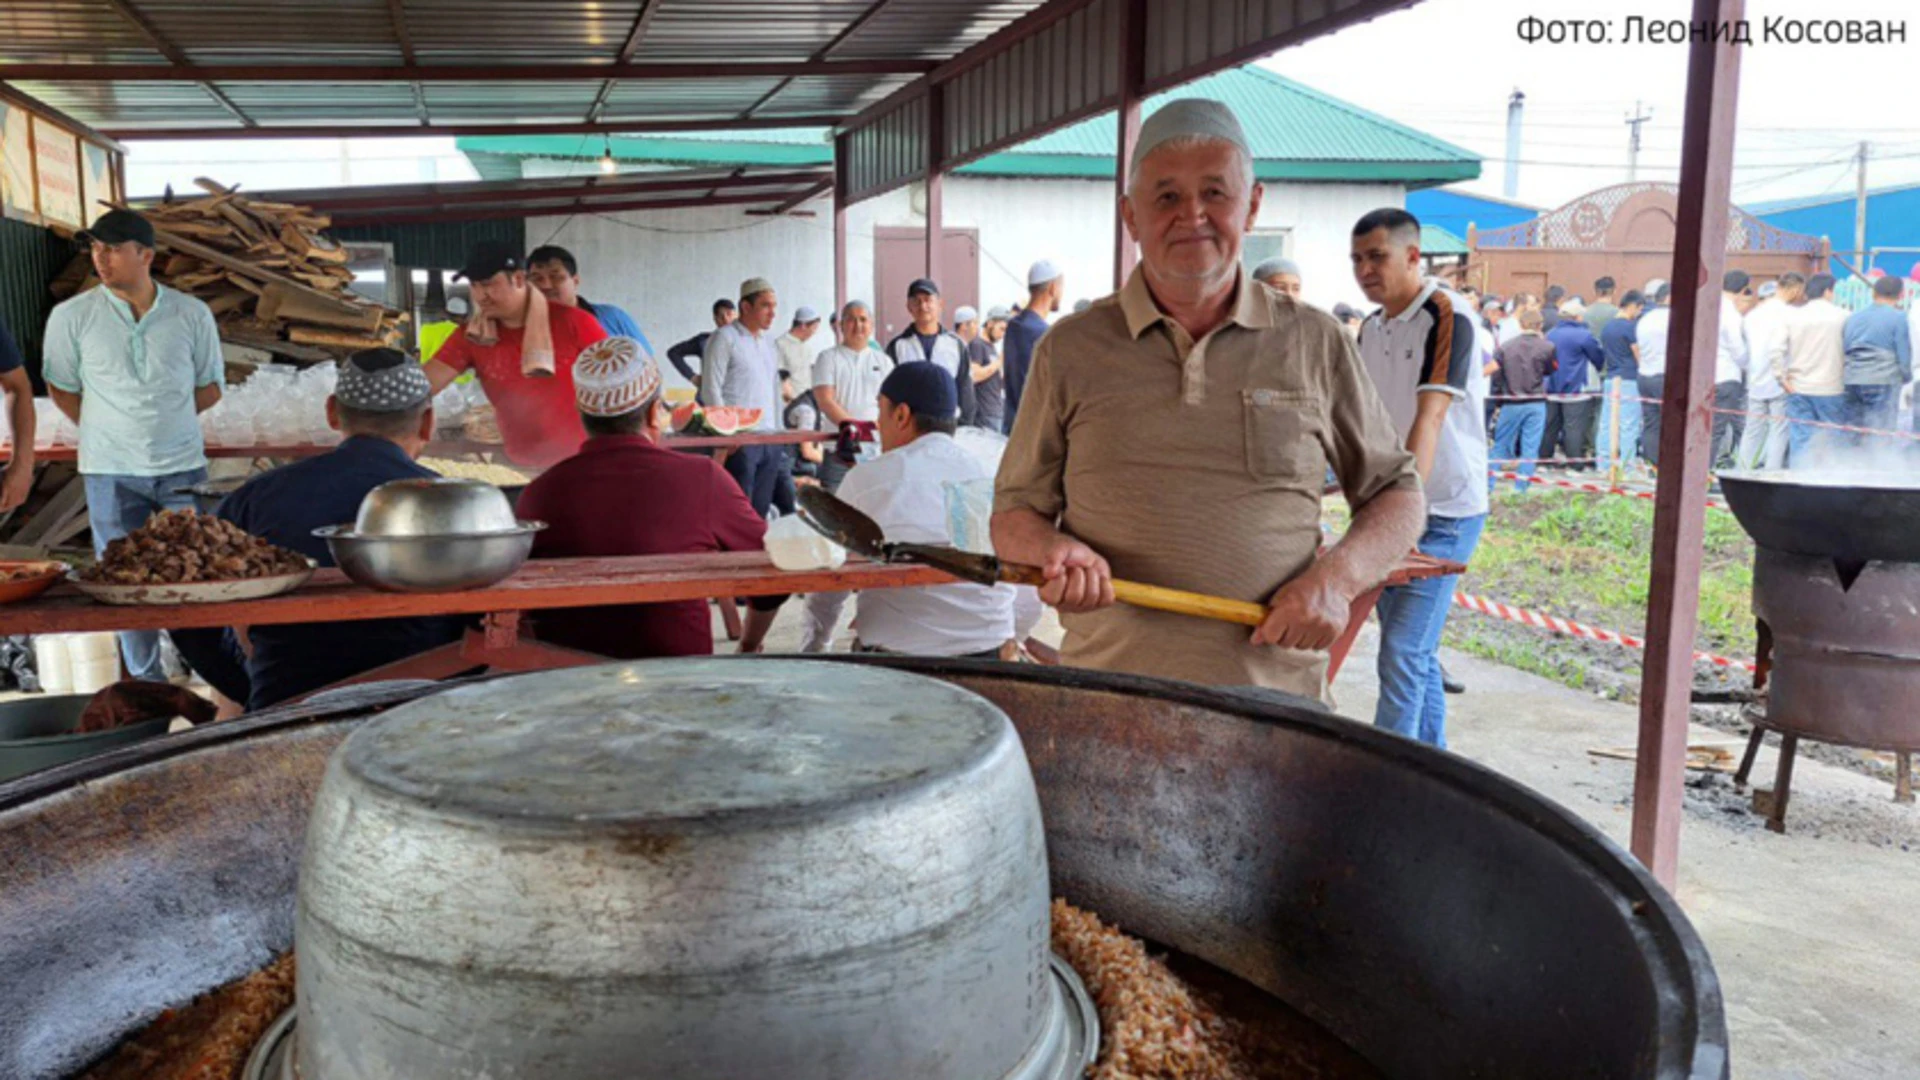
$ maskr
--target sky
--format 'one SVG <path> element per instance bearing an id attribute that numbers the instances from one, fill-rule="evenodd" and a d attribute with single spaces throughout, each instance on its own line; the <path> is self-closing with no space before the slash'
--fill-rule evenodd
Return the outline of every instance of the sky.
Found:
<path id="1" fill-rule="evenodd" d="M 1691 7 L 1682 0 L 1645 0 L 1625 7 L 1586 0 L 1426 0 L 1412 8 L 1273 55 L 1262 66 L 1487 157 L 1481 179 L 1461 187 L 1502 195 L 1507 99 L 1516 88 L 1526 95 L 1517 199 L 1541 207 L 1554 207 L 1586 192 L 1626 180 L 1629 117 L 1637 104 L 1652 115 L 1642 129 L 1639 179 L 1677 181 L 1687 47 L 1667 44 L 1528 44 L 1516 29 L 1524 17 L 1607 20 L 1617 43 L 1628 11 L 1653 17 L 1684 17 Z M 1739 203 L 1854 191 L 1858 142 L 1869 141 L 1868 186 L 1920 183 L 1920 77 L 1920 3 L 1915 0 L 1755 0 L 1748 6 L 1756 37 L 1766 16 L 1913 19 L 1905 45 L 1855 46 L 1760 44 L 1743 50 L 1733 198 Z M 451 139 L 389 139 L 162 142 L 129 141 L 128 184 L 135 197 L 159 193 L 167 184 L 186 191 L 201 174 L 256 190 L 476 179 Z"/>
<path id="2" fill-rule="evenodd" d="M 1653 117 L 1643 126 L 1638 179 L 1677 182 L 1688 51 L 1686 45 L 1623 44 L 1626 14 L 1683 18 L 1692 6 L 1682 0 L 1649 0 L 1623 5 L 1564 0 L 1426 0 L 1415 7 L 1273 55 L 1260 63 L 1271 70 L 1485 156 L 1481 179 L 1460 187 L 1499 196 L 1503 193 L 1507 101 L 1515 88 L 1525 94 L 1517 199 L 1541 207 L 1555 207 L 1593 189 L 1625 181 L 1629 139 L 1627 120 L 1638 104 Z M 1907 44 L 1872 46 L 1757 45 L 1741 51 L 1733 197 L 1736 203 L 1854 191 L 1858 142 L 1869 141 L 1868 186 L 1920 182 L 1920 78 L 1920 4 L 1910 0 L 1752 1 L 1747 14 L 1757 40 L 1765 17 L 1892 18 L 1911 15 Z M 1527 17 L 1611 21 L 1614 45 L 1527 43 L 1520 39 L 1516 26 Z"/>

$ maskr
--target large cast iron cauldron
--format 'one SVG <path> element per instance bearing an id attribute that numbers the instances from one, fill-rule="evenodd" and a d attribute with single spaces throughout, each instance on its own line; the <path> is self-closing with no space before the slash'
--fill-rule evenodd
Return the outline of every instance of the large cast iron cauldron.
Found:
<path id="1" fill-rule="evenodd" d="M 1670 898 L 1621 851 L 1565 810 L 1475 765 L 1292 701 L 1262 700 L 1153 680 L 951 661 L 880 661 L 949 680 L 1000 705 L 1020 729 L 1039 789 L 1055 891 L 1134 932 L 1233 972 L 1308 1014 L 1395 1078 L 1655 1077 L 1717 1080 L 1729 1070 L 1718 982 L 1702 944 Z M 64 1078 L 159 1011 L 258 967 L 291 943 L 295 879 L 306 816 L 329 754 L 355 725 L 349 706 L 323 717 L 288 710 L 157 740 L 0 786 L 0 1077 Z"/>

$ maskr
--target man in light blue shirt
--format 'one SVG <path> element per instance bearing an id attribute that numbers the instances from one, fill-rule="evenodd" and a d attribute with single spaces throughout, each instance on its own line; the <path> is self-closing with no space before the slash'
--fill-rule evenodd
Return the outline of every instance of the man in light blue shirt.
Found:
<path id="1" fill-rule="evenodd" d="M 759 410 L 760 414 L 751 431 L 758 433 L 778 432 L 781 426 L 780 362 L 772 330 L 777 308 L 777 295 L 767 279 L 755 277 L 742 283 L 738 319 L 712 333 L 703 356 L 698 400 L 704 405 Z M 723 465 L 747 495 L 755 511 L 764 517 L 772 502 L 779 474 L 791 466 L 786 446 L 750 445 L 722 452 Z"/>
<path id="2" fill-rule="evenodd" d="M 1905 286 L 1901 280 L 1889 275 L 1874 280 L 1874 304 L 1849 316 L 1843 326 L 1844 370 L 1849 425 L 1889 432 L 1897 427 L 1899 397 L 1902 388 L 1913 378 L 1913 348 L 1906 316 L 1898 307 Z"/>
<path id="3" fill-rule="evenodd" d="M 80 238 L 88 244 L 100 285 L 56 306 L 46 327 L 43 374 L 53 401 L 79 428 L 79 470 L 83 476 L 96 555 L 162 510 L 193 507 L 193 497 L 178 490 L 207 479 L 207 461 L 197 415 L 216 404 L 222 394 L 224 366 L 214 316 L 203 302 L 151 280 L 155 240 L 151 224 L 132 211 L 114 210 L 102 215 Z M 164 681 L 157 631 L 123 632 L 119 640 L 130 678 Z"/>
<path id="4" fill-rule="evenodd" d="M 528 282 L 541 291 L 549 302 L 577 307 L 591 315 L 600 323 L 609 337 L 628 337 L 639 343 L 650 357 L 654 354 L 650 343 L 633 317 L 623 309 L 606 302 L 592 302 L 579 295 L 580 281 L 577 260 L 569 250 L 555 245 L 543 245 L 527 256 Z"/>

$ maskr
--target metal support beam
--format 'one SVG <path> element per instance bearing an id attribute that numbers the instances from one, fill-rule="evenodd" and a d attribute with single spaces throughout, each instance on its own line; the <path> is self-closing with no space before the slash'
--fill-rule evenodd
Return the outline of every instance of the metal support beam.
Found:
<path id="1" fill-rule="evenodd" d="M 645 36 L 654 17 L 662 5 L 662 0 L 644 0 L 616 58 L 616 64 L 623 65 L 628 64 Z M 601 119 L 610 96 L 618 80 L 610 78 L 604 80 L 584 118 L 586 123 L 595 123 Z"/>
<path id="2" fill-rule="evenodd" d="M 833 210 L 832 214 L 835 312 L 841 311 L 851 298 L 848 291 L 848 236 L 846 184 L 848 141 L 843 135 L 834 139 L 834 162 Z"/>
<path id="3" fill-rule="evenodd" d="M 828 59 L 832 53 L 875 17 L 894 0 L 875 0 L 828 42 L 811 56 L 811 60 L 820 61 Z M 737 118 L 744 119 L 751 117 L 755 112 L 769 103 L 792 83 L 792 78 L 783 78 L 775 86 L 740 113 Z"/>
<path id="4" fill-rule="evenodd" d="M 251 127 L 137 128 L 112 128 L 100 137 L 144 141 L 284 138 L 356 138 L 442 136 L 471 137 L 570 134 L 660 134 L 725 130 L 755 130 L 792 127 L 832 127 L 848 118 L 840 113 L 791 117 L 736 119 L 626 121 L 587 123 L 576 122 L 437 124 L 426 125 L 378 124 L 311 126 L 281 125 Z"/>
<path id="5" fill-rule="evenodd" d="M 1632 851 L 1671 892 L 1676 882 L 1707 492 L 1710 465 L 1714 371 L 1728 224 L 1739 70 L 1739 48 L 1730 42 L 1696 37 L 1690 44 L 1672 282 L 1673 299 L 1655 516 L 1649 608 L 1640 715 L 1631 836 Z M 1693 0 L 1694 26 L 1741 25 L 1745 0 Z"/>
<path id="6" fill-rule="evenodd" d="M 412 67 L 416 62 L 416 54 L 411 38 L 405 10 L 405 0 L 388 0 L 388 8 L 394 36 L 404 64 Z M 421 128 L 430 125 L 431 121 L 422 84 L 416 81 L 410 84 L 417 119 Z"/>
<path id="7" fill-rule="evenodd" d="M 345 189 L 255 193 L 257 197 L 301 203 L 324 213 L 335 213 L 416 207 L 431 208 L 531 200 L 703 192 L 714 196 L 721 189 L 831 183 L 827 173 L 819 169 L 740 176 L 714 176 L 639 178 L 647 174 L 627 174 L 630 179 L 608 180 L 589 178 L 562 184 L 535 181 L 461 182 L 412 187 L 363 190 Z M 763 192 L 763 199 L 785 198 L 785 192 Z"/>
<path id="8" fill-rule="evenodd" d="M 108 6 L 119 16 L 136 27 L 162 55 L 167 57 L 175 66 L 172 70 L 192 67 L 189 58 L 162 33 L 154 23 L 129 0 L 106 0 Z M 196 82 L 204 92 L 244 126 L 254 127 L 256 122 L 215 85 L 212 77 L 188 75 L 181 80 Z M 23 76 L 0 76 L 0 78 L 28 78 Z"/>
<path id="9" fill-rule="evenodd" d="M 719 80 L 802 76 L 921 75 L 935 68 L 935 61 L 879 58 L 844 61 L 755 61 L 736 63 L 672 62 L 609 64 L 443 65 L 339 65 L 45 64 L 0 64 L 0 80 L 67 82 L 310 82 L 333 83 L 469 82 L 558 82 L 603 79 L 632 80 Z"/>
<path id="10" fill-rule="evenodd" d="M 926 173 L 926 235 L 925 276 L 936 281 L 943 216 L 944 158 L 945 154 L 944 87 L 936 83 L 929 91 L 927 103 L 926 136 L 927 160 Z"/>
<path id="11" fill-rule="evenodd" d="M 1117 293 L 1124 285 L 1136 262 L 1136 246 L 1127 230 L 1121 208 L 1132 182 L 1131 161 L 1140 133 L 1142 92 L 1146 67 L 1146 0 L 1126 0 L 1122 9 L 1120 81 L 1121 98 L 1118 113 L 1118 135 L 1115 160 L 1116 196 L 1114 214 L 1115 257 L 1114 262 L 1114 288 Z"/>
<path id="12" fill-rule="evenodd" d="M 762 194 L 724 195 L 711 198 L 680 198 L 597 203 L 580 200 L 556 206 L 527 207 L 522 205 L 435 210 L 401 214 L 389 214 L 361 211 L 333 215 L 335 227 L 442 223 L 505 219 L 611 213 L 627 211 L 684 209 L 724 205 L 769 205 L 778 195 Z"/>
<path id="13" fill-rule="evenodd" d="M 774 207 L 768 212 L 774 215 L 786 214 L 801 205 L 833 189 L 834 183 L 832 179 L 828 178 L 790 197 Z"/>

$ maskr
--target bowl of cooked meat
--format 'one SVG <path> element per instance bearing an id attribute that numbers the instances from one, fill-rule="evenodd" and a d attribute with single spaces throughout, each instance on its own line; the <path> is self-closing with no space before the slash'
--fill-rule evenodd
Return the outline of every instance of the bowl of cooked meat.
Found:
<path id="1" fill-rule="evenodd" d="M 123 538 L 112 541 L 96 563 L 70 575 L 77 589 L 100 602 L 122 605 L 208 603 L 264 598 L 296 589 L 310 578 L 316 564 L 304 556 L 276 546 L 220 518 L 187 510 L 163 511 Z"/>
<path id="2" fill-rule="evenodd" d="M 541 522 L 516 520 L 512 502 L 498 487 L 482 481 L 454 478 L 395 480 L 374 489 L 363 500 L 354 524 L 319 528 L 314 534 L 326 540 L 337 565 L 352 581 L 384 591 L 420 593 L 460 591 L 487 587 L 512 575 L 529 558 L 535 534 L 546 526 Z"/>

